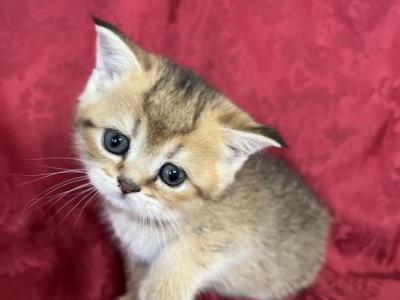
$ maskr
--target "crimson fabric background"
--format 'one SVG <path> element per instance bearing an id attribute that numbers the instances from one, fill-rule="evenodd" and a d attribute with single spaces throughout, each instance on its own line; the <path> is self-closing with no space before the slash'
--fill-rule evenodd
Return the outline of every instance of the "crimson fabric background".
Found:
<path id="1" fill-rule="evenodd" d="M 56 170 L 42 164 L 66 168 L 76 167 L 72 160 L 62 158 L 37 161 L 30 158 L 69 157 L 73 155 L 71 143 L 71 119 L 76 100 L 94 63 L 94 31 L 90 16 L 92 14 L 114 23 L 145 48 L 161 53 L 198 72 L 259 121 L 270 123 L 279 128 L 289 145 L 289 149 L 275 151 L 299 171 L 336 215 L 328 248 L 327 263 L 314 287 L 294 298 L 298 300 L 400 300 L 400 150 L 400 1 L 353 0 L 239 1 L 120 0 L 116 1 L 62 0 L 43 1 L 15 0 L 1 0 L 0 5 L 0 234 L 0 299 L 26 300 L 112 299 L 124 289 L 121 262 L 105 226 L 98 222 L 95 201 L 82 212 L 83 200 L 67 194 L 57 202 L 44 199 L 32 206 L 27 205 L 36 194 L 75 175 L 62 174 L 39 181 L 22 184 L 31 179 L 17 174 L 38 174 Z M 202 299 L 216 299 L 214 295 L 204 295 Z M 57 192 L 66 191 L 72 184 Z"/>

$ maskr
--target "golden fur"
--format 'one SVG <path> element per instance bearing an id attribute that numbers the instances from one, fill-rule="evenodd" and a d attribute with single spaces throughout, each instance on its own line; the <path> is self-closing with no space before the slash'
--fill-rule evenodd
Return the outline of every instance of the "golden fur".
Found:
<path id="1" fill-rule="evenodd" d="M 104 214 L 114 231 L 126 256 L 128 291 L 121 299 L 132 300 L 191 300 L 201 289 L 213 289 L 226 295 L 251 297 L 257 299 L 279 299 L 310 285 L 314 279 L 322 263 L 329 218 L 325 210 L 306 186 L 280 162 L 267 156 L 254 153 L 268 146 L 283 146 L 284 142 L 277 132 L 270 127 L 258 124 L 223 96 L 191 72 L 153 54 L 148 53 L 132 43 L 113 26 L 97 21 L 97 63 L 87 87 L 80 98 L 75 121 L 75 135 L 76 147 L 85 164 L 90 179 L 104 197 Z M 126 155 L 118 156 L 108 153 L 102 145 L 103 131 L 109 128 L 117 130 L 129 138 L 132 147 Z M 163 183 L 156 174 L 164 162 L 171 162 L 185 170 L 188 179 L 180 186 L 172 188 Z M 124 196 L 118 191 L 117 176 L 125 176 L 141 187 L 141 192 Z M 121 61 L 112 65 L 115 54 Z"/>

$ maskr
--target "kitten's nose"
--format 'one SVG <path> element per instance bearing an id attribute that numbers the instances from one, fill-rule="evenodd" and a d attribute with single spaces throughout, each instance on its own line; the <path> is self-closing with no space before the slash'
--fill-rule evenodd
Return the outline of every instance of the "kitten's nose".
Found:
<path id="1" fill-rule="evenodd" d="M 119 186 L 123 194 L 133 193 L 138 192 L 141 190 L 140 186 L 131 180 L 122 176 L 118 176 L 117 179 Z"/>

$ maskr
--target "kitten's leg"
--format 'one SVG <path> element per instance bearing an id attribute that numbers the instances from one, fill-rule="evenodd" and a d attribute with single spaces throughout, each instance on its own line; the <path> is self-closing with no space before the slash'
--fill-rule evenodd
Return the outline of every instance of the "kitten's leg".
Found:
<path id="1" fill-rule="evenodd" d="M 194 299 L 200 288 L 204 285 L 204 281 L 211 275 L 216 266 L 221 264 L 222 258 L 227 256 L 221 253 L 223 246 L 214 244 L 214 242 L 191 238 L 193 239 L 175 241 L 174 244 L 168 246 L 151 266 L 139 289 L 139 300 L 190 300 Z"/>
<path id="2" fill-rule="evenodd" d="M 123 295 L 118 297 L 117 300 L 134 300 L 138 299 L 134 293 L 128 292 Z"/>
<path id="3" fill-rule="evenodd" d="M 148 266 L 143 264 L 132 264 L 126 272 L 127 274 L 127 285 L 126 283 L 127 292 L 123 295 L 118 297 L 117 300 L 137 300 L 139 299 L 138 292 L 140 283 L 143 279 L 145 275 L 148 268 Z"/>

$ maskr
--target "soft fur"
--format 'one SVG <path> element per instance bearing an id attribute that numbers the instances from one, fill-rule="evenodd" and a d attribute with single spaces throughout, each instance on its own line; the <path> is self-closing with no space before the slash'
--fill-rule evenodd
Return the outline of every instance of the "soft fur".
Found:
<path id="1" fill-rule="evenodd" d="M 283 140 L 274 129 L 257 123 L 189 70 L 177 66 L 168 60 L 147 52 L 132 43 L 117 29 L 101 21 L 97 21 L 96 65 L 85 89 L 80 98 L 75 121 L 75 138 L 77 150 L 84 161 L 90 180 L 104 198 L 104 214 L 114 231 L 125 254 L 128 280 L 127 293 L 120 299 L 133 300 L 191 300 L 202 289 L 213 289 L 224 295 L 249 297 L 262 300 L 280 299 L 310 285 L 316 277 L 322 263 L 329 220 L 328 214 L 308 188 L 281 162 L 256 152 L 268 146 L 284 146 Z M 110 128 L 120 131 L 130 139 L 130 151 L 124 156 L 113 155 L 105 150 L 102 143 L 104 130 Z M 184 169 L 189 179 L 176 188 L 168 187 L 157 176 L 158 170 L 167 161 Z M 142 190 L 136 193 L 122 194 L 116 178 L 121 175 L 138 184 Z"/>

